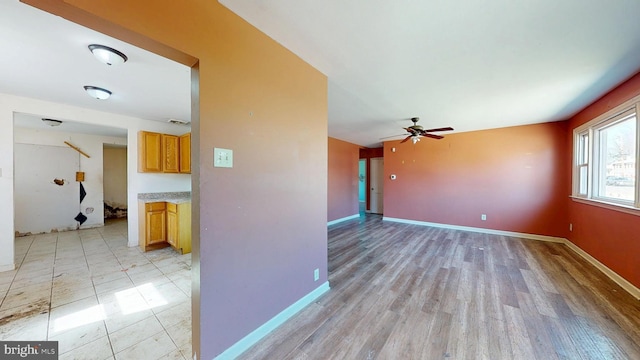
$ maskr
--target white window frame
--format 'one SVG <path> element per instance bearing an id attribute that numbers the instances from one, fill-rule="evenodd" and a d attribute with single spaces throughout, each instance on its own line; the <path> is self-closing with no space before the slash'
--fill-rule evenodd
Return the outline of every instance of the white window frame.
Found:
<path id="1" fill-rule="evenodd" d="M 572 189 L 572 197 L 575 201 L 603 207 L 640 216 L 640 95 L 614 108 L 573 130 Z M 594 186 L 598 186 L 596 171 L 601 160 L 597 147 L 599 142 L 595 138 L 597 131 L 623 119 L 625 114 L 634 111 L 636 115 L 636 133 L 635 158 L 636 162 L 635 191 L 634 201 L 603 197 L 594 192 Z M 580 179 L 586 180 L 586 191 L 581 191 Z M 587 136 L 587 149 L 584 149 L 582 139 Z M 586 169 L 586 179 L 580 176 L 580 171 Z M 587 155 L 585 159 L 581 154 Z"/>

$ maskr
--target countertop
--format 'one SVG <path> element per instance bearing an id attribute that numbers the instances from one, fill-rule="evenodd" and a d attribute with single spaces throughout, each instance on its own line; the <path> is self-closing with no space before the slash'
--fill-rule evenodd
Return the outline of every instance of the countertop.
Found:
<path id="1" fill-rule="evenodd" d="M 191 201 L 191 192 L 160 192 L 156 193 L 138 193 L 138 201 L 143 203 L 158 202 L 168 202 L 177 204 Z"/>

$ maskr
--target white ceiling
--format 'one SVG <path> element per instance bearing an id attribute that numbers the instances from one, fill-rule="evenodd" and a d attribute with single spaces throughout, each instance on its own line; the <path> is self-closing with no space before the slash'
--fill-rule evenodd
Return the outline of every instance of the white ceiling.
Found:
<path id="1" fill-rule="evenodd" d="M 567 119 L 640 69 L 640 1 L 546 0 L 519 2 L 508 0 L 478 1 L 400 1 L 220 0 L 223 4 L 327 75 L 329 80 L 329 136 L 365 146 L 379 146 L 381 137 L 401 134 L 412 116 L 421 116 L 420 124 L 426 127 L 452 126 L 459 132 Z M 35 98 L 158 121 L 190 118 L 190 75 L 187 67 L 12 0 L 1 0 L 0 5 L 0 45 L 3 50 L 0 59 L 0 92 Z M 109 67 L 96 61 L 86 47 L 93 42 L 113 47 L 127 54 L 130 60 L 122 66 Z M 115 94 L 107 101 L 92 100 L 83 90 L 84 84 L 109 88 Z M 37 121 L 48 114 L 36 114 L 31 121 Z"/>
<path id="2" fill-rule="evenodd" d="M 166 122 L 171 118 L 190 120 L 190 68 L 154 54 L 21 3 L 16 0 L 0 0 L 0 50 L 0 93 L 5 93 L 72 105 L 102 111 L 127 115 L 144 119 Z M 95 59 L 86 46 L 93 43 L 103 44 L 119 50 L 128 56 L 128 62 L 119 66 L 108 66 Z M 60 118 L 65 122 L 52 130 L 126 137 L 126 130 L 71 122 Z M 22 114 L 15 117 L 15 125 L 23 127 L 42 127 L 41 117 L 51 117 L 47 114 Z M 110 90 L 114 93 L 109 100 L 97 100 L 86 95 L 83 85 L 99 86 Z"/>
<path id="3" fill-rule="evenodd" d="M 404 133 L 401 128 L 412 124 L 406 118 L 421 116 L 420 124 L 426 127 L 453 126 L 457 132 L 561 120 L 567 119 L 640 69 L 640 0 L 601 1 L 597 0 L 475 1 L 449 1 L 439 0 L 419 1 L 367 0 L 325 1 L 297 0 L 220 0 L 220 2 L 328 76 L 329 82 L 329 136 L 366 146 L 379 146 L 380 137 Z"/>

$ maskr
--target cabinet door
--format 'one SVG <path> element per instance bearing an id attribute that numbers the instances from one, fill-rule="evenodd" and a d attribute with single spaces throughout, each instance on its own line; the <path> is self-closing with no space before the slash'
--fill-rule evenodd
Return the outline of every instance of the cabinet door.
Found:
<path id="1" fill-rule="evenodd" d="M 179 161 L 180 157 L 179 150 L 179 140 L 178 136 L 162 134 L 162 144 L 164 160 L 163 165 L 163 171 L 167 173 L 179 173 Z"/>
<path id="2" fill-rule="evenodd" d="M 172 203 L 167 203 L 167 242 L 175 248 L 179 248 L 179 223 L 177 209 L 176 205 Z"/>
<path id="3" fill-rule="evenodd" d="M 146 216 L 147 232 L 146 241 L 147 245 L 165 242 L 167 238 L 166 235 L 166 212 L 163 208 L 162 210 L 151 210 L 147 211 Z"/>
<path id="4" fill-rule="evenodd" d="M 180 136 L 180 145 L 179 143 L 180 151 L 180 173 L 191 173 L 191 133 L 188 133 Z"/>
<path id="5" fill-rule="evenodd" d="M 158 133 L 143 131 L 138 132 L 138 172 L 163 172 L 162 143 L 162 134 Z"/>

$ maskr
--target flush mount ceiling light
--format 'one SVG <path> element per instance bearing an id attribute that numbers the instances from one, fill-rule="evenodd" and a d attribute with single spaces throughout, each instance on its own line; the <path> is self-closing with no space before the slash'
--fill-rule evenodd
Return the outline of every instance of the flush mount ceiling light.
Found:
<path id="1" fill-rule="evenodd" d="M 122 64 L 128 60 L 127 56 L 123 53 L 117 50 L 107 46 L 96 44 L 92 44 L 88 46 L 88 47 L 94 56 L 100 61 L 108 65 L 117 65 Z"/>
<path id="2" fill-rule="evenodd" d="M 48 118 L 42 118 L 41 120 L 46 124 L 53 127 L 56 126 L 58 126 L 62 124 L 62 121 Z"/>
<path id="3" fill-rule="evenodd" d="M 106 89 L 94 86 L 84 86 L 84 88 L 89 95 L 94 98 L 101 100 L 105 100 L 109 98 L 111 96 L 112 92 Z"/>

